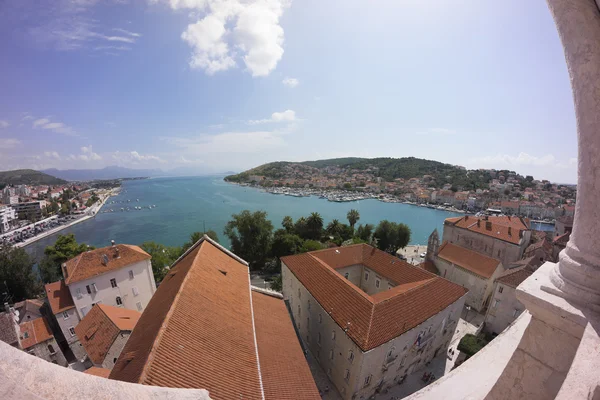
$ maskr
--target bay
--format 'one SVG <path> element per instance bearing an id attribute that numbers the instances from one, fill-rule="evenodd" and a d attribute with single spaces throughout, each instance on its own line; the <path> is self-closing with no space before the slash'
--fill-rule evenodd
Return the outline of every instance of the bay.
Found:
<path id="1" fill-rule="evenodd" d="M 353 202 L 337 203 L 314 197 L 297 197 L 268 194 L 259 189 L 230 184 L 223 181 L 222 177 L 177 177 L 124 181 L 119 195 L 110 198 L 101 210 L 115 210 L 109 213 L 99 212 L 95 218 L 70 227 L 27 246 L 26 250 L 36 258 L 41 258 L 45 247 L 54 243 L 58 234 L 74 233 L 78 241 L 98 247 L 109 246 L 111 239 L 118 243 L 134 244 L 138 245 L 145 241 L 153 241 L 171 246 L 178 246 L 186 242 L 192 232 L 212 229 L 218 233 L 221 243 L 228 247 L 230 242 L 223 234 L 223 229 L 233 214 L 246 209 L 252 211 L 265 210 L 275 229 L 280 228 L 283 217 L 289 215 L 296 219 L 314 212 L 320 213 L 326 224 L 335 218 L 347 224 L 346 213 L 353 208 L 360 212 L 360 223 L 376 224 L 385 219 L 406 224 L 412 229 L 411 244 L 426 244 L 429 234 L 437 228 L 441 236 L 444 219 L 462 214 L 398 203 L 386 203 L 375 200 L 364 200 Z M 122 207 L 142 206 L 142 210 L 120 211 Z M 146 207 L 156 205 L 150 209 Z"/>

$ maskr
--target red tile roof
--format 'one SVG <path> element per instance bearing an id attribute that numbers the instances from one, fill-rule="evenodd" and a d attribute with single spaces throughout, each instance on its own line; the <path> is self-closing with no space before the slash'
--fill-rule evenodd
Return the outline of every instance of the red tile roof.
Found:
<path id="1" fill-rule="evenodd" d="M 566 245 L 568 242 L 569 241 L 571 232 L 567 232 L 562 235 L 558 236 L 553 239 L 553 243 L 556 245 L 562 246 L 566 246 Z"/>
<path id="2" fill-rule="evenodd" d="M 65 280 L 61 280 L 56 282 L 50 283 L 45 285 L 45 289 L 48 300 L 52 311 L 55 315 L 67 310 L 75 307 L 74 303 L 69 290 L 64 281 Z"/>
<path id="3" fill-rule="evenodd" d="M 16 323 L 12 314 L 10 313 L 4 312 L 0 314 L 0 340 L 1 340 L 10 345 L 17 345 L 19 339 L 17 331 L 15 328 Z"/>
<path id="4" fill-rule="evenodd" d="M 342 329 L 348 328 L 347 335 L 365 352 L 387 342 L 420 324 L 464 296 L 467 290 L 462 287 L 365 244 L 323 250 L 281 258 L 281 260 Z M 397 287 L 370 296 L 342 277 L 335 269 L 358 264 L 363 265 L 396 283 Z"/>
<path id="5" fill-rule="evenodd" d="M 493 275 L 500 263 L 498 259 L 491 258 L 476 252 L 448 242 L 444 242 L 440 248 L 438 253 L 438 257 L 446 261 L 468 270 L 481 277 L 488 279 Z"/>
<path id="6" fill-rule="evenodd" d="M 507 270 L 496 279 L 497 282 L 516 288 L 519 285 L 530 276 L 532 275 L 533 271 L 527 266 L 523 266 L 521 267 Z"/>
<path id="7" fill-rule="evenodd" d="M 110 371 L 109 369 L 96 367 L 90 367 L 90 368 L 84 371 L 84 373 L 105 378 L 108 378 Z"/>
<path id="8" fill-rule="evenodd" d="M 445 225 L 451 225 L 498 239 L 514 244 L 519 244 L 521 240 L 520 231 L 524 231 L 529 230 L 529 220 L 525 218 L 513 217 L 506 216 L 502 217 L 483 217 L 466 216 L 458 218 L 449 218 L 444 221 Z"/>
<path id="9" fill-rule="evenodd" d="M 85 252 L 69 260 L 65 264 L 66 273 L 65 282 L 68 285 L 114 270 L 151 258 L 151 256 L 139 247 L 134 245 L 118 244 L 118 245 L 101 248 Z M 106 265 L 102 263 L 103 255 L 107 256 L 108 261 Z"/>
<path id="10" fill-rule="evenodd" d="M 265 399 L 270 400 L 292 399 L 299 400 L 320 399 L 319 391 L 316 386 L 299 342 L 287 309 L 283 300 L 252 290 L 252 297 L 256 335 Z"/>
<path id="11" fill-rule="evenodd" d="M 418 267 L 423 269 L 434 274 L 439 275 L 439 271 L 433 262 L 429 260 L 427 260 L 418 265 Z"/>
<path id="12" fill-rule="evenodd" d="M 53 338 L 53 335 L 47 321 L 44 317 L 40 317 L 31 321 L 24 322 L 20 324 L 21 340 L 21 345 L 23 349 L 27 349 L 33 346 L 46 341 Z M 26 333 L 28 337 L 26 339 Z"/>
<path id="13" fill-rule="evenodd" d="M 107 353 L 121 331 L 132 331 L 141 315 L 138 311 L 100 304 L 96 304 L 88 313 L 75 328 L 76 334 L 92 362 L 96 364 L 102 364 L 105 358 Z"/>

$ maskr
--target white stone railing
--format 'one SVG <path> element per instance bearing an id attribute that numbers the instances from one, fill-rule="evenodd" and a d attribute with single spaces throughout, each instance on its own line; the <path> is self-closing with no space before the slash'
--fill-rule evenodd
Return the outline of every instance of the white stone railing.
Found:
<path id="1" fill-rule="evenodd" d="M 210 400 L 208 391 L 201 389 L 183 389 L 156 387 L 111 380 L 87 374 L 53 364 L 10 346 L 0 340 L 0 399 L 17 399 L 22 400 L 37 399 L 75 399 L 79 398 L 110 399 L 160 399 L 177 400 L 181 399 Z"/>

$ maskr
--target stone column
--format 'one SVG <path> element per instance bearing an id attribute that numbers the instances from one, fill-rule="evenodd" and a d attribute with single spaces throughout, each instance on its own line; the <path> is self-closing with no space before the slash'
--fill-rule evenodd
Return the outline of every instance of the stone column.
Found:
<path id="1" fill-rule="evenodd" d="M 578 144 L 578 182 L 576 207 L 573 230 L 566 248 L 559 256 L 559 262 L 552 272 L 550 277 L 553 284 L 543 289 L 565 298 L 594 309 L 600 309 L 600 71 L 600 10 L 595 0 L 547 0 L 555 21 L 563 45 L 571 82 L 574 100 L 577 124 Z"/>

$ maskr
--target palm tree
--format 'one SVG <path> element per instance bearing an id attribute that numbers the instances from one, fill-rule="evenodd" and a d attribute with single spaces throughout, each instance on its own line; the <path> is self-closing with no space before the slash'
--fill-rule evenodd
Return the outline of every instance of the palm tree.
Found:
<path id="1" fill-rule="evenodd" d="M 311 237 L 314 239 L 319 239 L 321 235 L 323 228 L 323 219 L 319 213 L 313 211 L 306 220 L 306 224 Z"/>
<path id="2" fill-rule="evenodd" d="M 354 209 L 351 209 L 347 214 L 347 218 L 353 230 L 356 223 L 360 218 L 360 215 L 358 211 Z"/>
<path id="3" fill-rule="evenodd" d="M 342 226 L 338 219 L 333 219 L 328 225 L 326 229 L 328 234 L 329 234 L 335 237 L 335 236 L 339 236 L 341 234 Z"/>
<path id="4" fill-rule="evenodd" d="M 287 232 L 292 232 L 294 228 L 294 224 L 293 220 L 291 216 L 285 216 L 282 221 L 282 225 Z"/>

